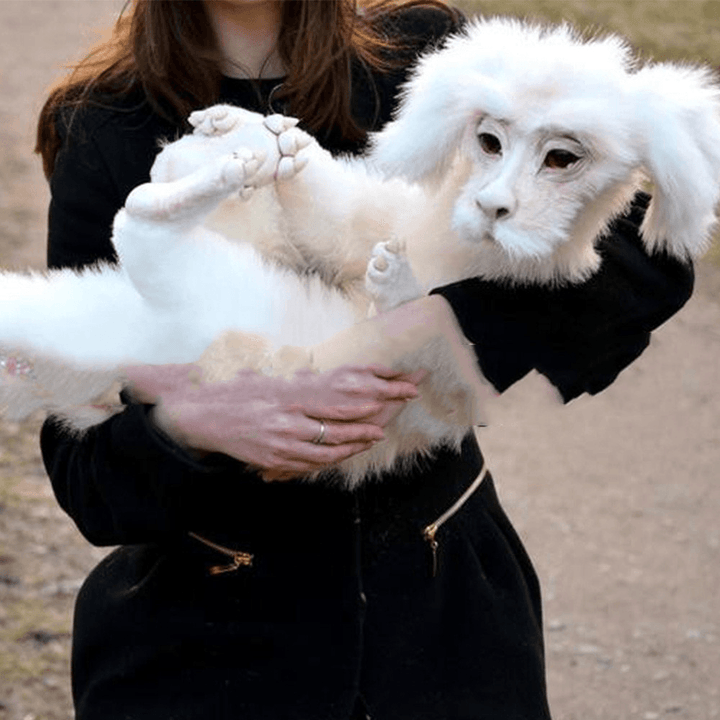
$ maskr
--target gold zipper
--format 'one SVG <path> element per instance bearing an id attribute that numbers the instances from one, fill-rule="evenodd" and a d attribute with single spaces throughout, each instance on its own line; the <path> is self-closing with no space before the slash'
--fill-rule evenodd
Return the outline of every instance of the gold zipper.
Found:
<path id="1" fill-rule="evenodd" d="M 213 542 L 193 532 L 189 532 L 190 536 L 209 547 L 233 559 L 228 565 L 216 565 L 209 568 L 210 575 L 216 575 L 237 570 L 241 567 L 252 567 L 253 563 L 254 555 L 250 553 L 230 549 Z"/>
<path id="2" fill-rule="evenodd" d="M 455 502 L 452 506 L 445 511 L 439 518 L 429 525 L 424 528 L 422 532 L 424 538 L 428 543 L 431 551 L 432 565 L 432 577 L 436 577 L 438 566 L 438 555 L 439 543 L 436 536 L 441 527 L 452 517 L 456 514 L 473 494 L 484 479 L 487 473 L 487 465 L 484 464 L 482 470 L 476 478 Z"/>

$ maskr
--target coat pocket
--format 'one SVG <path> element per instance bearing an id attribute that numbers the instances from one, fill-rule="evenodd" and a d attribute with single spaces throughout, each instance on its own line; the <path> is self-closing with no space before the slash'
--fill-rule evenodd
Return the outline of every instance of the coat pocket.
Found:
<path id="1" fill-rule="evenodd" d="M 438 533 L 442 526 L 458 513 L 480 486 L 488 472 L 487 464 L 484 463 L 482 469 L 478 475 L 463 493 L 459 496 L 455 502 L 442 513 L 436 520 L 425 527 L 422 532 L 423 537 L 429 546 L 431 554 L 431 570 L 433 578 L 437 575 L 438 565 L 439 542 Z"/>

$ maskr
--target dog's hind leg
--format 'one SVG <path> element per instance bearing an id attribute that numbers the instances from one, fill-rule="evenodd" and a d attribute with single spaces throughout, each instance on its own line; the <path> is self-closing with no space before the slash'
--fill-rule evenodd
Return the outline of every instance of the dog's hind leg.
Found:
<path id="1" fill-rule="evenodd" d="M 406 302 L 416 299 L 423 294 L 405 252 L 405 246 L 399 241 L 395 239 L 389 241 L 378 243 L 373 250 L 367 269 L 365 279 L 365 285 L 372 298 L 376 308 L 380 312 L 388 311 Z"/>

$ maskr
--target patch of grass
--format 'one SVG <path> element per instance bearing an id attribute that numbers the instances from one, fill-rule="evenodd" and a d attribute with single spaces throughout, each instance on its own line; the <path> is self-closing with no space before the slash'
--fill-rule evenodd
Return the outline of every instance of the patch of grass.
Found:
<path id="1" fill-rule="evenodd" d="M 70 631 L 70 619 L 66 615 L 52 611 L 45 602 L 38 599 L 25 597 L 3 602 L 4 612 L 3 620 L 0 624 L 0 676 L 5 681 L 17 681 L 32 678 L 38 678 L 48 671 L 57 669 L 58 663 L 67 664 L 67 654 L 65 646 L 69 643 Z M 62 641 L 62 653 L 58 649 L 58 641 Z"/>
<path id="2" fill-rule="evenodd" d="M 713 244 L 705 257 L 704 256 L 704 261 L 709 262 L 716 266 L 720 268 L 720 234 L 716 233 Z"/>
<path id="3" fill-rule="evenodd" d="M 710 63 L 716 67 L 720 65 L 720 0 L 488 0 L 456 0 L 455 4 L 469 14 L 481 13 L 488 16 L 501 14 L 556 22 L 568 20 L 583 30 L 617 32 L 625 36 L 641 53 L 659 60 L 685 60 Z"/>
<path id="4" fill-rule="evenodd" d="M 15 495 L 14 490 L 20 481 L 20 478 L 17 473 L 12 471 L 12 466 L 9 465 L 5 466 L 0 462 L 0 506 L 4 506 L 11 505 L 13 500 L 15 500 Z"/>
<path id="5" fill-rule="evenodd" d="M 0 419 L 0 505 L 12 505 L 24 499 L 18 497 L 17 489 L 26 477 L 36 475 L 40 472 L 40 477 L 44 476 L 41 466 L 38 449 L 38 440 L 40 425 L 40 419 L 33 418 L 21 423 L 17 423 Z"/>
<path id="6" fill-rule="evenodd" d="M 15 648 L 11 647 L 8 651 L 3 652 L 0 646 L 0 675 L 8 682 L 14 682 L 37 677 L 43 673 L 44 669 L 44 665 L 35 658 L 29 658 L 21 657 Z"/>
<path id="7" fill-rule="evenodd" d="M 48 603 L 36 598 L 23 597 L 22 599 L 12 600 L 5 605 L 6 616 L 0 635 L 0 639 L 15 642 L 38 631 L 42 631 L 49 635 L 66 635 L 70 632 L 69 619 L 48 610 Z"/>

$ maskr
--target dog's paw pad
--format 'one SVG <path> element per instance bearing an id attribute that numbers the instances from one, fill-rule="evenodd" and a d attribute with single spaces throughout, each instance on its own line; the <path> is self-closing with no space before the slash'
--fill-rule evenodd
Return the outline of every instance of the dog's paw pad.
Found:
<path id="1" fill-rule="evenodd" d="M 396 239 L 379 243 L 375 247 L 367 267 L 365 282 L 366 288 L 373 298 L 377 307 L 381 311 L 390 309 L 419 296 L 421 292 L 405 252 L 405 244 Z"/>
<path id="2" fill-rule="evenodd" d="M 307 164 L 308 160 L 305 158 L 299 158 L 291 156 L 284 156 L 279 159 L 276 175 L 276 180 L 286 180 L 290 179 L 300 172 Z"/>
<path id="3" fill-rule="evenodd" d="M 276 135 L 279 135 L 289 130 L 297 125 L 299 121 L 298 119 L 278 114 L 274 114 L 264 118 L 263 123 L 267 129 L 268 129 Z"/>
<path id="4" fill-rule="evenodd" d="M 283 156 L 294 156 L 303 149 L 309 146 L 313 141 L 311 137 L 306 133 L 293 127 L 278 135 L 278 148 Z"/>
<path id="5" fill-rule="evenodd" d="M 265 151 L 252 151 L 246 148 L 241 148 L 233 153 L 222 168 L 222 180 L 224 187 L 228 190 L 239 190 L 242 198 L 250 197 L 250 191 L 255 185 L 256 176 L 262 166 L 266 156 Z"/>
<path id="6" fill-rule="evenodd" d="M 383 244 L 385 249 L 387 253 L 394 254 L 404 254 L 406 249 L 406 245 L 404 241 L 400 241 L 398 238 L 394 238 L 389 241 Z"/>
<path id="7" fill-rule="evenodd" d="M 292 125 L 282 132 L 277 135 L 277 144 L 280 155 L 276 175 L 276 180 L 287 180 L 293 177 L 301 171 L 308 164 L 308 158 L 299 156 L 298 153 L 303 149 L 309 146 L 313 140 L 309 135 Z"/>
<path id="8" fill-rule="evenodd" d="M 212 135 L 223 135 L 228 133 L 234 129 L 239 123 L 239 119 L 230 114 L 226 114 L 221 117 L 214 118 L 212 122 Z"/>
<path id="9" fill-rule="evenodd" d="M 397 277 L 411 270 L 405 252 L 405 244 L 394 237 L 393 239 L 376 244 L 373 249 L 368 269 L 379 272 L 378 281 L 383 282 L 391 282 Z"/>
<path id="10" fill-rule="evenodd" d="M 207 134 L 206 130 L 209 130 L 210 124 L 208 110 L 199 110 L 191 113 L 188 119 L 189 124 L 194 128 L 194 131 L 203 134 Z"/>
<path id="11" fill-rule="evenodd" d="M 230 158 L 223 164 L 221 175 L 222 182 L 230 187 L 243 185 L 249 169 L 252 167 L 252 163 L 256 162 L 253 155 L 249 150 L 243 149 L 234 152 Z"/>
<path id="12" fill-rule="evenodd" d="M 261 125 L 264 119 L 262 115 L 241 108 L 224 105 L 219 105 L 193 112 L 188 119 L 189 124 L 194 128 L 193 133 L 209 136 L 218 136 L 227 134 L 238 128 L 248 125 Z"/>
<path id="13" fill-rule="evenodd" d="M 190 116 L 188 120 L 196 133 L 209 136 L 224 134 L 228 132 L 237 125 L 238 120 L 225 106 L 217 106 L 207 109 L 193 112 Z"/>

